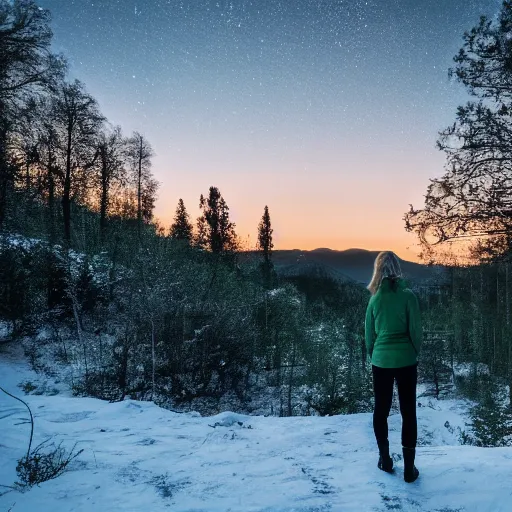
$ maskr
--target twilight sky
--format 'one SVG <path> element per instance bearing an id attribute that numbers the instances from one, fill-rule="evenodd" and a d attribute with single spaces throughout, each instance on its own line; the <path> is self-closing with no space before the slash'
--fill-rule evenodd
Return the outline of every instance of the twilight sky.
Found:
<path id="1" fill-rule="evenodd" d="M 329 247 L 334 249 L 359 248 L 374 250 L 392 249 L 405 259 L 416 260 L 416 237 L 405 232 L 402 218 L 410 203 L 420 208 L 430 178 L 443 174 L 444 155 L 435 148 L 437 133 L 454 121 L 455 107 L 467 99 L 461 85 L 448 82 L 448 69 L 462 42 L 462 33 L 477 24 L 480 14 L 496 15 L 502 0 L 45 0 L 37 2 L 52 11 L 55 50 L 65 53 L 71 64 L 71 77 L 83 80 L 112 124 L 120 124 L 127 136 L 135 129 L 145 134 L 156 152 L 152 171 L 161 184 L 156 215 L 166 226 L 170 225 L 178 199 L 182 197 L 193 219 L 197 218 L 200 193 L 206 194 L 210 185 L 219 187 L 229 206 L 239 234 L 249 245 L 255 244 L 257 227 L 265 205 L 269 205 L 277 249 Z"/>

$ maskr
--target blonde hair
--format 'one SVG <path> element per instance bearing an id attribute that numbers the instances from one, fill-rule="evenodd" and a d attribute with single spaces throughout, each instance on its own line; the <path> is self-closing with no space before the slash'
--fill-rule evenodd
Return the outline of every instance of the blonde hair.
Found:
<path id="1" fill-rule="evenodd" d="M 377 292 L 383 279 L 387 277 L 394 278 L 402 278 L 402 273 L 399 260 L 395 253 L 391 251 L 384 251 L 379 253 L 375 260 L 373 275 L 371 280 L 367 288 L 373 296 Z"/>

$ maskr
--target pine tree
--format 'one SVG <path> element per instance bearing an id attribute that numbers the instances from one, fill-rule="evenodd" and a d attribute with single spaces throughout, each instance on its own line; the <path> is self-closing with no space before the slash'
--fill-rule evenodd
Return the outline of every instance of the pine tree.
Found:
<path id="1" fill-rule="evenodd" d="M 180 198 L 179 200 L 174 219 L 174 222 L 171 227 L 169 235 L 171 239 L 185 241 L 189 243 L 192 241 L 193 231 L 193 227 L 189 220 L 189 215 L 184 204 L 183 199 Z"/>
<path id="2" fill-rule="evenodd" d="M 212 186 L 209 191 L 209 195 L 207 199 L 202 195 L 200 197 L 200 208 L 203 212 L 202 216 L 198 218 L 198 237 L 195 245 L 203 246 L 215 254 L 226 254 L 235 252 L 238 245 L 237 236 L 235 230 L 235 224 L 230 221 L 229 216 L 229 208 L 218 188 Z"/>
<path id="3" fill-rule="evenodd" d="M 231 253 L 236 252 L 238 245 L 238 240 L 234 229 L 236 225 L 229 220 L 229 208 L 223 197 L 221 195 L 219 203 L 219 230 L 222 247 L 222 252 L 227 253 L 225 252 Z"/>
<path id="4" fill-rule="evenodd" d="M 273 230 L 271 226 L 271 221 L 268 206 L 265 206 L 264 213 L 260 222 L 258 230 L 258 246 L 263 255 L 265 263 L 269 263 L 271 260 L 272 250 L 274 246 L 272 237 L 273 233 Z"/>
<path id="5" fill-rule="evenodd" d="M 208 249 L 208 239 L 207 224 L 204 216 L 200 216 L 197 220 L 196 232 L 193 239 L 193 244 L 196 248 L 204 250 Z"/>
<path id="6" fill-rule="evenodd" d="M 272 284 L 274 271 L 272 260 L 273 238 L 272 239 L 273 232 L 268 206 L 265 206 L 264 212 L 258 228 L 258 247 L 263 257 L 263 261 L 261 266 L 264 282 L 267 288 L 271 288 Z"/>

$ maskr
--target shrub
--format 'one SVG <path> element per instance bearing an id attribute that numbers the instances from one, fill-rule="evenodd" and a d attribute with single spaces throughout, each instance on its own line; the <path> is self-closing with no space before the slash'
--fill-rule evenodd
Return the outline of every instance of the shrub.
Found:
<path id="1" fill-rule="evenodd" d="M 48 481 L 55 478 L 64 473 L 68 465 L 72 461 L 82 453 L 84 449 L 75 452 L 76 443 L 70 452 L 63 448 L 61 442 L 57 447 L 53 444 L 47 445 L 48 441 L 45 441 L 39 445 L 26 457 L 19 460 L 16 469 L 19 480 L 15 485 L 20 490 Z M 42 450 L 48 447 L 53 448 L 46 452 Z"/>
<path id="2" fill-rule="evenodd" d="M 28 381 L 26 381 L 19 385 L 19 387 L 23 390 L 25 394 L 29 394 L 37 389 L 37 385 L 36 387 L 32 382 Z"/>

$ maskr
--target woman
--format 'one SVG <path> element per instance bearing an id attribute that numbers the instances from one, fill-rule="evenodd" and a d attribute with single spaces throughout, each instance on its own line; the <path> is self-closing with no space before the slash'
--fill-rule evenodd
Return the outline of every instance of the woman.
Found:
<path id="1" fill-rule="evenodd" d="M 416 393 L 418 356 L 420 351 L 422 334 L 420 309 L 417 297 L 406 285 L 402 275 L 398 257 L 390 250 L 378 254 L 375 262 L 373 276 L 368 288 L 372 294 L 367 307 L 365 323 L 365 335 L 366 347 L 372 363 L 373 382 L 375 397 L 375 406 L 373 418 L 373 425 L 379 451 L 378 468 L 391 473 L 393 469 L 393 460 L 389 455 L 388 426 L 387 421 L 392 403 L 394 381 L 396 379 L 402 419 L 402 439 L 404 466 L 404 480 L 409 483 L 414 482 L 420 474 L 414 464 L 417 438 Z"/>

